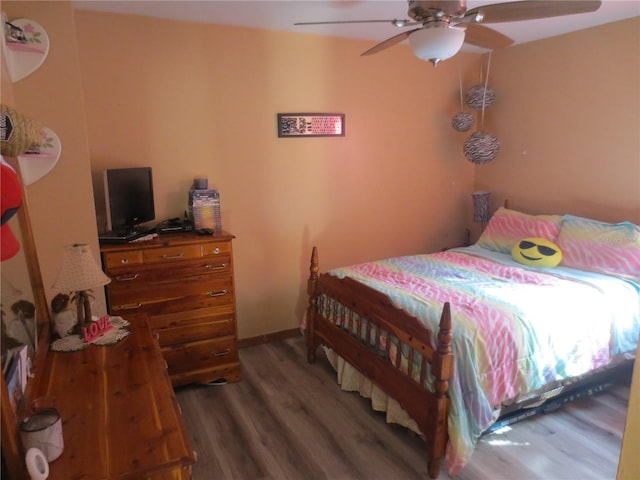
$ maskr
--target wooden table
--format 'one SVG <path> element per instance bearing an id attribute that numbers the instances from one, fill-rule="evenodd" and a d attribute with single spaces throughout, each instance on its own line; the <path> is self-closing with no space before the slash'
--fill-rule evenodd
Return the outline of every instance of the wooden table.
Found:
<path id="1" fill-rule="evenodd" d="M 50 480 L 97 479 L 165 479 L 182 480 L 191 478 L 191 469 L 195 458 L 158 344 L 152 336 L 145 316 L 129 317 L 131 335 L 112 346 L 92 346 L 77 352 L 48 352 L 43 384 L 39 394 L 55 404 L 62 417 L 64 448 L 62 455 L 50 464 Z"/>

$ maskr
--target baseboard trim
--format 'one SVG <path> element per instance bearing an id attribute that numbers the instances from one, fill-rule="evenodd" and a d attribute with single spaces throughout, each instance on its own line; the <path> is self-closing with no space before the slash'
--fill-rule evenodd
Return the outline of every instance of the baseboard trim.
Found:
<path id="1" fill-rule="evenodd" d="M 258 345 L 275 341 L 283 340 L 301 335 L 300 328 L 295 328 L 291 329 L 285 330 L 270 333 L 254 337 L 247 338 L 238 340 L 238 348 L 245 348 Z"/>

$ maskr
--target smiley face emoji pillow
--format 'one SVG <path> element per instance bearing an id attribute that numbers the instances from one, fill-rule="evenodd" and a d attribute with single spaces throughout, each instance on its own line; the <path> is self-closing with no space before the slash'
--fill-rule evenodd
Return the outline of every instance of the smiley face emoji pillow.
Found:
<path id="1" fill-rule="evenodd" d="M 526 238 L 518 242 L 512 249 L 512 256 L 514 260 L 522 264 L 534 266 L 551 268 L 555 267 L 562 261 L 562 253 L 559 247 L 547 239 L 546 238 Z"/>

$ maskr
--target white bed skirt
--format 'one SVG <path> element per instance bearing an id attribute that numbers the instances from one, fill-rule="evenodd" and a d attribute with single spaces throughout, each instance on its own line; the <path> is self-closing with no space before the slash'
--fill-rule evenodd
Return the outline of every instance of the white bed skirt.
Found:
<path id="1" fill-rule="evenodd" d="M 329 362 L 336 371 L 338 383 L 344 391 L 354 392 L 357 391 L 363 397 L 371 400 L 371 406 L 374 411 L 386 412 L 386 419 L 387 423 L 395 423 L 407 428 L 422 436 L 422 435 L 416 423 L 400 405 L 397 401 L 386 394 L 369 379 L 361 374 L 358 370 L 340 356 L 334 351 L 328 347 L 322 346 Z"/>

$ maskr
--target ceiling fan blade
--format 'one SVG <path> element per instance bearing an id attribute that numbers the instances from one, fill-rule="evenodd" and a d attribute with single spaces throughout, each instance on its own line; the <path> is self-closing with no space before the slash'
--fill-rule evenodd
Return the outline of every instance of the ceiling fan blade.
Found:
<path id="1" fill-rule="evenodd" d="M 490 28 L 477 24 L 473 23 L 466 25 L 465 42 L 466 43 L 480 47 L 490 49 L 505 48 L 511 45 L 514 41 L 505 35 Z"/>
<path id="2" fill-rule="evenodd" d="M 482 15 L 481 23 L 497 23 L 537 19 L 591 12 L 598 10 L 601 5 L 601 0 L 524 0 L 522 1 L 508 2 L 477 7 L 467 11 L 464 18 L 474 17 L 478 15 Z"/>
<path id="3" fill-rule="evenodd" d="M 366 56 L 374 54 L 403 41 L 413 32 L 421 28 L 417 28 L 412 30 L 403 32 L 387 39 L 382 42 L 377 44 L 371 48 L 361 54 L 361 56 Z"/>
<path id="4" fill-rule="evenodd" d="M 314 25 L 346 24 L 376 23 L 388 23 L 394 26 L 399 27 L 414 25 L 419 23 L 408 19 L 394 19 L 390 20 L 356 20 L 334 21 L 307 22 L 298 22 L 294 23 L 295 26 Z"/>

